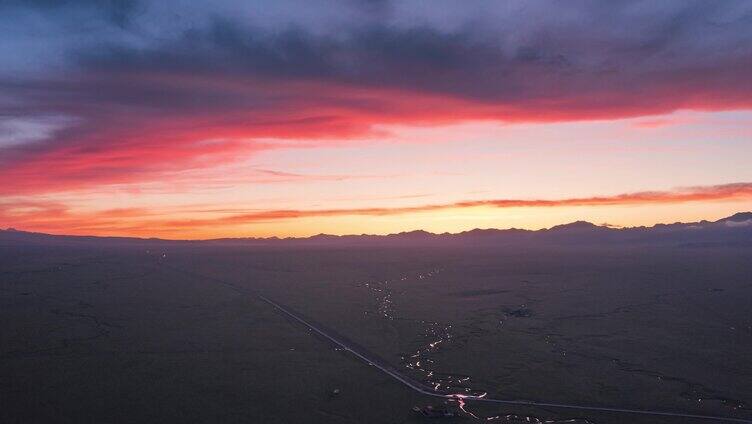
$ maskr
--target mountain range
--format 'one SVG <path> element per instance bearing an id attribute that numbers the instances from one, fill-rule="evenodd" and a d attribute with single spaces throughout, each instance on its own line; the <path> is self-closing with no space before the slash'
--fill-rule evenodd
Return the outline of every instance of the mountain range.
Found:
<path id="1" fill-rule="evenodd" d="M 687 223 L 659 224 L 649 227 L 615 227 L 607 224 L 597 225 L 583 220 L 539 230 L 509 229 L 478 229 L 457 233 L 432 233 L 421 230 L 385 235 L 348 235 L 340 236 L 323 234 L 302 238 L 227 238 L 204 240 L 170 240 L 151 238 L 107 237 L 56 235 L 29 232 L 12 229 L 0 230 L 0 245 L 9 246 L 47 244 L 79 245 L 84 244 L 129 245 L 136 244 L 223 245 L 274 246 L 361 246 L 413 245 L 420 246 L 505 245 L 631 243 L 698 245 L 714 244 L 752 245 L 752 212 L 742 212 L 714 221 L 703 221 Z"/>

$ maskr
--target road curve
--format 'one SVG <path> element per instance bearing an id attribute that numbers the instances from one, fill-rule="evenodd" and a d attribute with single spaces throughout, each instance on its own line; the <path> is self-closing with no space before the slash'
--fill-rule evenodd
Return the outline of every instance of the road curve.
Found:
<path id="1" fill-rule="evenodd" d="M 257 292 L 219 278 L 211 277 L 163 264 L 170 269 L 190 275 L 212 281 L 226 286 L 234 291 L 254 296 L 338 346 L 351 353 L 360 360 L 375 367 L 391 377 L 415 391 L 428 396 L 450 399 L 461 399 L 465 401 L 474 401 L 510 405 L 554 408 L 587 411 L 622 413 L 640 415 L 659 416 L 705 420 L 713 420 L 717 422 L 742 423 L 752 424 L 752 420 L 747 419 L 657 411 L 582 405 L 565 404 L 524 400 L 507 400 L 440 392 L 424 384 L 405 375 L 397 369 L 361 347 L 321 325 L 307 320 L 295 311 L 268 298 Z"/>
<path id="2" fill-rule="evenodd" d="M 624 413 L 628 414 L 685 418 L 723 422 L 743 423 L 752 424 L 752 420 L 736 418 L 671 412 L 582 405 L 565 404 L 524 400 L 512 400 L 496 399 L 478 396 L 441 392 L 405 375 L 395 368 L 366 350 L 332 331 L 303 317 L 293 310 L 272 300 L 267 297 L 257 293 L 258 298 L 270 305 L 283 314 L 293 319 L 344 350 L 349 352 L 362 361 L 369 365 L 373 366 L 413 390 L 428 396 L 450 399 L 461 399 L 465 401 L 473 401 L 511 405 L 566 409 L 586 411 Z"/>

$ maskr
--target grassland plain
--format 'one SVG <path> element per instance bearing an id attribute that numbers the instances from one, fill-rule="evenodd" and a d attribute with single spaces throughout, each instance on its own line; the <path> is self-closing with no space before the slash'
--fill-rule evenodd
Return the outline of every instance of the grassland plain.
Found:
<path id="1" fill-rule="evenodd" d="M 421 420 L 410 413 L 411 405 L 435 403 L 357 361 L 253 297 L 256 291 L 287 305 L 348 337 L 421 381 L 449 390 L 485 391 L 497 398 L 524 399 L 744 417 L 752 417 L 752 368 L 747 357 L 752 348 L 752 250 L 746 248 L 611 246 L 552 248 L 315 248 L 184 246 L 145 246 L 96 248 L 42 247 L 4 248 L 0 258 L 1 369 L 2 422 L 343 422 L 400 423 Z M 479 417 L 514 423 L 506 414 L 555 419 L 585 418 L 596 423 L 674 423 L 686 420 L 470 404 L 467 409 Z"/>

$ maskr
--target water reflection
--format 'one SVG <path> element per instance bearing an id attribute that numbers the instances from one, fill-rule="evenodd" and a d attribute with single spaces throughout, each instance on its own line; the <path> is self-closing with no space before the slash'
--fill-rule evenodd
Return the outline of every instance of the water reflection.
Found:
<path id="1" fill-rule="evenodd" d="M 472 387 L 472 378 L 468 375 L 443 372 L 437 371 L 435 357 L 436 353 L 450 345 L 455 336 L 452 324 L 398 317 L 394 305 L 394 286 L 414 280 L 424 280 L 437 276 L 442 270 L 437 268 L 426 272 L 410 275 L 404 275 L 392 280 L 368 282 L 359 284 L 370 292 L 374 299 L 375 309 L 370 315 L 382 319 L 411 321 L 422 325 L 421 342 L 418 348 L 409 354 L 401 355 L 401 366 L 410 370 L 413 375 L 419 375 L 418 379 L 438 392 L 452 394 L 447 403 L 456 406 L 465 416 L 476 420 L 515 423 L 550 424 L 595 424 L 590 420 L 583 418 L 566 419 L 562 420 L 544 419 L 532 415 L 501 414 L 485 417 L 470 410 L 468 400 L 474 398 L 481 398 L 487 395 L 486 391 Z"/>
<path id="2" fill-rule="evenodd" d="M 454 337 L 452 325 L 433 321 L 418 320 L 402 317 L 397 318 L 395 314 L 393 286 L 397 283 L 406 283 L 412 280 L 423 280 L 433 278 L 441 272 L 440 267 L 425 272 L 401 276 L 393 280 L 388 280 L 364 283 L 361 285 L 370 291 L 375 301 L 376 307 L 376 315 L 383 319 L 393 320 L 397 319 L 419 323 L 423 327 L 420 346 L 414 352 L 400 356 L 401 365 L 419 375 L 419 379 L 430 387 L 439 392 L 456 393 L 473 396 L 482 396 L 487 392 L 470 387 L 471 377 L 467 375 L 442 372 L 437 371 L 434 356 L 442 347 L 448 345 Z"/>
<path id="3" fill-rule="evenodd" d="M 543 419 L 533 416 L 510 414 L 498 415 L 484 418 L 487 421 L 492 421 L 512 423 L 521 423 L 544 424 L 563 424 L 567 423 L 574 424 L 596 424 L 592 421 L 585 418 L 578 418 L 558 420 L 554 419 Z"/>

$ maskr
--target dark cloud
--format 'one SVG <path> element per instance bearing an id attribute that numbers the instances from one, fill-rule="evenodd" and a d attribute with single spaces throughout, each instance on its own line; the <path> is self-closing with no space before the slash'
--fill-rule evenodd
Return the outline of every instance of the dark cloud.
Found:
<path id="1" fill-rule="evenodd" d="M 659 6 L 632 2 L 607 4 L 582 2 L 516 11 L 521 22 L 515 22 L 512 16 L 497 25 L 480 15 L 450 30 L 435 22 L 394 23 L 394 10 L 385 2 L 365 2 L 366 6 L 386 10 L 380 18 L 342 24 L 335 31 L 294 21 L 271 26 L 251 18 L 210 14 L 203 22 L 176 28 L 165 36 L 134 44 L 116 40 L 82 48 L 71 47 L 70 56 L 80 72 L 173 72 L 179 75 L 200 73 L 298 79 L 313 79 L 373 87 L 426 92 L 497 103 L 541 101 L 566 107 L 586 107 L 595 95 L 606 95 L 614 105 L 638 103 L 639 97 L 667 91 L 674 100 L 666 108 L 692 106 L 692 96 L 709 94 L 722 102 L 724 97 L 736 97 L 736 91 L 751 89 L 745 70 L 752 62 L 752 6 L 734 12 L 734 2 L 668 2 Z M 556 12 L 565 16 L 557 21 Z M 135 5 L 124 10 L 139 9 Z"/>
<path id="2" fill-rule="evenodd" d="M 5 0 L 0 3 L 0 10 L 12 8 L 27 8 L 48 14 L 59 14 L 67 11 L 79 9 L 89 9 L 95 11 L 100 14 L 102 18 L 110 23 L 119 27 L 124 28 L 140 13 L 144 13 L 145 7 L 140 0 Z"/>
<path id="3" fill-rule="evenodd" d="M 545 121 L 622 118 L 666 113 L 679 109 L 727 110 L 752 108 L 752 3 L 740 1 L 710 2 L 665 1 L 659 2 L 467 2 L 305 1 L 234 3 L 95 1 L 5 2 L 0 27 L 6 29 L 0 48 L 8 62 L 0 66 L 0 116 L 38 120 L 42 117 L 75 122 L 39 142 L 18 145 L 30 136 L 14 133 L 14 146 L 3 150 L 3 167 L 25 169 L 12 175 L 27 175 L 48 166 L 51 158 L 68 162 L 71 154 L 80 157 L 61 181 L 97 180 L 86 169 L 87 160 L 110 163 L 106 177 L 118 181 L 135 170 L 152 169 L 168 158 L 190 161 L 207 153 L 193 144 L 203 139 L 308 138 L 366 136 L 375 124 L 445 122 L 475 119 L 518 121 Z M 243 143 L 229 142 L 225 145 L 235 152 Z M 159 149 L 172 149 L 172 154 L 154 154 Z M 145 151 L 151 154 L 135 165 Z"/>

